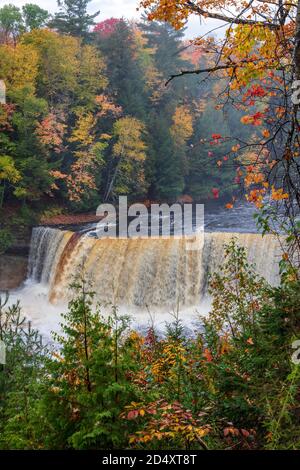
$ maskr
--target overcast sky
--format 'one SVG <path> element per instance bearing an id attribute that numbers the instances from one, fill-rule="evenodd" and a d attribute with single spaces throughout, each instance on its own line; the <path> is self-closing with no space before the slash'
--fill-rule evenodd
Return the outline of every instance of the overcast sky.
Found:
<path id="1" fill-rule="evenodd" d="M 99 1 L 91 1 L 89 8 L 89 12 L 93 13 L 100 10 L 99 21 L 113 17 L 117 18 L 124 17 L 130 19 L 135 18 L 139 18 L 142 12 L 137 11 L 139 0 L 103 0 Z M 189 21 L 188 29 L 186 35 L 187 37 L 191 38 L 203 35 L 208 31 L 222 23 L 216 21 L 206 20 L 200 24 L 199 18 L 195 17 Z M 19 7 L 27 3 L 34 3 L 45 9 L 46 9 L 52 13 L 57 10 L 57 4 L 56 0 L 0 0 L 0 6 L 2 6 L 9 3 Z"/>

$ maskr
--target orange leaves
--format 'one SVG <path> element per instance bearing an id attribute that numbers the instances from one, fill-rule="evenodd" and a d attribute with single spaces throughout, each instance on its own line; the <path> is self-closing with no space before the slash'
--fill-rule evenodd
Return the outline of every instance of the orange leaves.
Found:
<path id="1" fill-rule="evenodd" d="M 110 113 L 114 116 L 119 116 L 122 112 L 122 108 L 113 103 L 113 101 L 107 96 L 103 94 L 96 96 L 95 100 L 96 104 L 100 107 L 100 110 L 96 116 L 101 117 L 105 116 Z"/>
<path id="2" fill-rule="evenodd" d="M 136 404 L 131 404 L 134 409 L 126 408 L 131 411 L 122 414 L 123 419 L 136 419 L 143 416 L 146 420 L 146 425 L 143 430 L 138 432 L 130 437 L 130 443 L 135 444 L 159 441 L 163 440 L 167 441 L 184 442 L 198 442 L 210 432 L 210 426 L 202 424 L 199 418 L 195 418 L 190 410 L 187 410 L 178 402 L 169 403 L 164 400 L 159 400 L 151 403 L 145 404 L 139 409 Z"/>
<path id="3" fill-rule="evenodd" d="M 94 175 L 92 174 L 92 170 L 94 165 L 93 162 L 88 162 L 82 158 L 78 158 L 76 162 L 71 166 L 71 174 L 67 176 L 67 180 L 68 194 L 70 201 L 79 202 L 87 191 L 92 189 L 96 189 L 96 185 Z"/>
<path id="4" fill-rule="evenodd" d="M 257 208 L 261 208 L 262 207 L 263 197 L 265 193 L 265 190 L 263 189 L 253 189 L 255 190 L 251 190 L 249 194 L 246 194 L 246 198 L 248 202 L 251 202 L 255 204 Z"/>
<path id="5" fill-rule="evenodd" d="M 241 123 L 244 124 L 249 124 L 254 126 L 258 126 L 262 125 L 263 121 L 264 114 L 260 112 L 257 112 L 256 114 L 243 116 L 241 119 Z"/>
<path id="6" fill-rule="evenodd" d="M 285 200 L 289 198 L 289 196 L 288 194 L 284 192 L 283 188 L 275 189 L 274 185 L 272 188 L 272 192 L 271 196 L 274 201 L 278 201 Z"/>
<path id="7" fill-rule="evenodd" d="M 262 133 L 263 137 L 268 138 L 270 137 L 270 133 L 269 130 L 266 129 L 262 131 Z"/>
<path id="8" fill-rule="evenodd" d="M 246 115 L 244 116 L 243 116 L 240 120 L 242 124 L 251 124 L 251 116 L 247 115 Z"/>
<path id="9" fill-rule="evenodd" d="M 283 118 L 286 112 L 286 109 L 283 107 L 277 107 L 275 110 L 276 114 L 279 119 Z"/>
<path id="10" fill-rule="evenodd" d="M 225 428 L 223 432 L 225 438 L 226 437 L 230 435 L 235 436 L 239 436 L 239 430 L 233 427 L 228 427 L 226 428 Z"/>
<path id="11" fill-rule="evenodd" d="M 238 144 L 236 145 L 234 145 L 231 150 L 235 153 L 239 151 L 240 147 L 240 145 Z"/>
<path id="12" fill-rule="evenodd" d="M 255 430 L 251 429 L 252 430 L 240 429 L 240 430 L 231 425 L 231 426 L 224 428 L 223 433 L 225 438 L 226 437 L 241 437 L 241 436 L 247 439 L 250 438 L 251 438 L 256 434 Z"/>
<path id="13" fill-rule="evenodd" d="M 213 357 L 210 350 L 206 348 L 203 353 L 203 355 L 205 359 L 207 362 L 211 362 L 213 361 Z"/>
<path id="14" fill-rule="evenodd" d="M 252 172 L 248 172 L 244 179 L 245 186 L 247 187 L 251 186 L 250 185 L 263 183 L 265 181 L 265 177 L 263 173 L 258 173 L 254 172 L 250 171 Z"/>
<path id="15" fill-rule="evenodd" d="M 49 172 L 50 176 L 51 176 L 56 180 L 63 180 L 68 178 L 68 175 L 65 174 L 57 170 L 53 170 Z M 51 186 L 51 189 L 54 190 L 59 190 L 59 187 L 55 184 L 57 183 L 53 183 Z"/>
<path id="16" fill-rule="evenodd" d="M 53 148 L 54 152 L 58 153 L 62 151 L 62 145 L 64 134 L 66 127 L 66 125 L 59 121 L 57 117 L 51 112 L 46 118 L 44 118 L 42 122 L 37 124 L 36 134 L 37 134 L 41 142 L 46 146 Z"/>

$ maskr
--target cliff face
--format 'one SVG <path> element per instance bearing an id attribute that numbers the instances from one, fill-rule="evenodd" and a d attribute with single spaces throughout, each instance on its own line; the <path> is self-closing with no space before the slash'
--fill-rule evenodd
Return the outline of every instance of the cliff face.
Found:
<path id="1" fill-rule="evenodd" d="M 20 287 L 27 277 L 28 257 L 30 244 L 31 230 L 27 229 L 21 229 L 14 231 L 14 243 L 5 254 L 0 255 L 0 291 L 11 290 Z"/>
<path id="2" fill-rule="evenodd" d="M 25 280 L 27 275 L 27 271 L 28 257 L 20 255 L 7 254 L 0 257 L 0 291 L 8 290 L 12 290 L 18 288 Z"/>

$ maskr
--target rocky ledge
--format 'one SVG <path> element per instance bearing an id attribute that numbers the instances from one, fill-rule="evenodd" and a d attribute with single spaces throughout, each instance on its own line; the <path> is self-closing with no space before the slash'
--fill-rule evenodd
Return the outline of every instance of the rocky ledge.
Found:
<path id="1" fill-rule="evenodd" d="M 5 254 L 0 256 L 0 291 L 12 290 L 20 287 L 25 280 L 27 275 L 28 257 L 26 256 L 9 254 Z"/>

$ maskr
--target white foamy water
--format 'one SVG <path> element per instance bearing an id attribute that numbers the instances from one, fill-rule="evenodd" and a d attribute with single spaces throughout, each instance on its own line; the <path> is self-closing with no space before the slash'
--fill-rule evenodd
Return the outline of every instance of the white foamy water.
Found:
<path id="1" fill-rule="evenodd" d="M 247 249 L 249 261 L 256 264 L 257 270 L 268 282 L 274 285 L 278 283 L 278 263 L 280 256 L 280 247 L 277 238 L 251 233 L 206 233 L 204 246 L 198 251 L 188 251 L 187 239 L 99 239 L 78 233 L 41 227 L 33 230 L 29 263 L 28 279 L 23 288 L 11 293 L 10 304 L 20 300 L 23 311 L 31 322 L 44 336 L 49 337 L 51 331 L 59 329 L 60 314 L 66 312 L 68 301 L 73 297 L 69 286 L 73 279 L 83 271 L 95 294 L 95 300 L 103 305 L 108 303 L 118 305 L 120 313 L 126 313 L 134 318 L 134 324 L 139 327 L 145 327 L 149 322 L 149 311 L 159 329 L 163 329 L 163 325 L 172 319 L 171 313 L 179 309 L 183 323 L 191 328 L 199 315 L 206 315 L 209 310 L 209 301 L 207 297 L 208 274 L 215 271 L 224 262 L 224 246 L 234 237 Z M 109 309 L 105 308 L 102 314 L 107 314 Z"/>
<path id="2" fill-rule="evenodd" d="M 27 320 L 31 322 L 33 327 L 38 330 L 47 341 L 51 340 L 52 336 L 52 332 L 60 332 L 60 324 L 62 321 L 61 314 L 66 312 L 68 307 L 67 302 L 62 301 L 54 304 L 49 301 L 49 286 L 29 280 L 28 280 L 22 288 L 11 292 L 8 305 L 11 306 L 19 301 L 21 305 L 23 314 Z M 170 310 L 162 308 L 156 308 L 142 309 L 135 306 L 121 306 L 117 309 L 121 315 L 129 315 L 132 320 L 132 327 L 143 331 L 153 324 L 154 324 L 158 331 L 163 332 L 167 324 L 173 322 L 177 310 Z M 199 322 L 199 318 L 206 315 L 208 313 L 210 306 L 209 300 L 205 300 L 197 307 L 192 307 L 180 309 L 179 313 L 179 317 L 187 328 L 192 332 Z M 110 314 L 111 310 L 109 306 L 99 308 L 105 318 Z"/>

